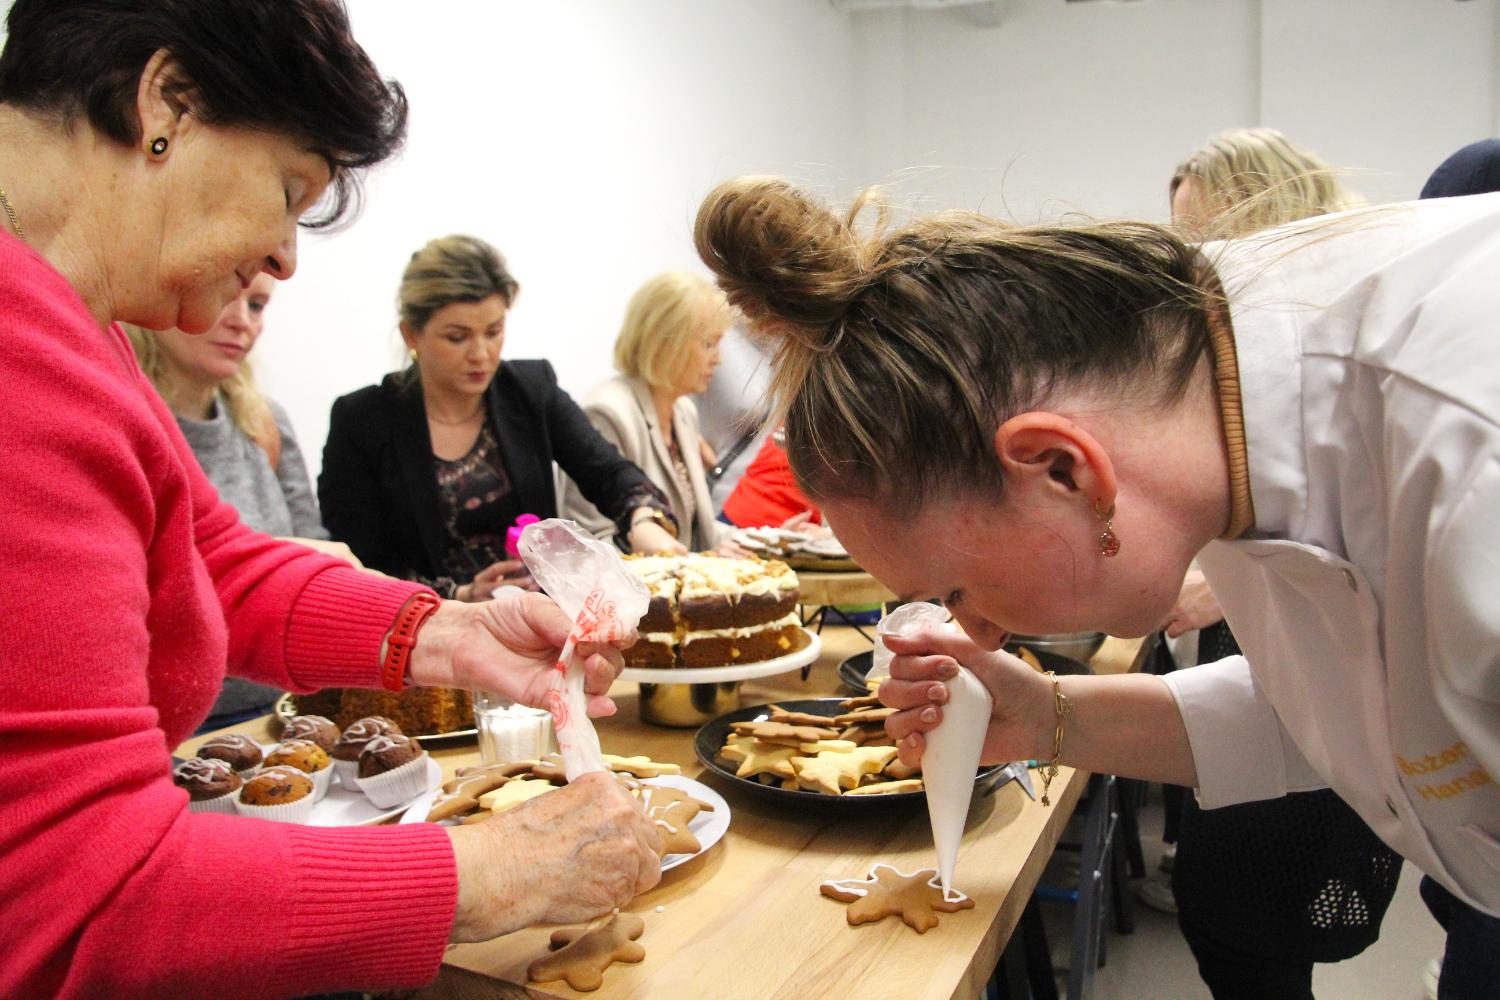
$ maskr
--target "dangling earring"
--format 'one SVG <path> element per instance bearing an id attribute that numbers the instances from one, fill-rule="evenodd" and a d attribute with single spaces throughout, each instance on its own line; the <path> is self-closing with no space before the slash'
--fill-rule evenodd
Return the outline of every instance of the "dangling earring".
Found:
<path id="1" fill-rule="evenodd" d="M 1096 500 L 1094 504 L 1095 513 L 1104 521 L 1104 528 L 1098 539 L 1100 555 L 1107 558 L 1116 556 L 1120 549 L 1120 542 L 1112 527 L 1112 519 L 1115 514 L 1115 507 L 1112 503 L 1107 510 L 1101 509 L 1102 501 Z"/>
<path id="2" fill-rule="evenodd" d="M 153 156 L 160 157 L 164 155 L 168 148 L 168 140 L 164 137 L 159 136 L 150 143 L 149 150 Z"/>

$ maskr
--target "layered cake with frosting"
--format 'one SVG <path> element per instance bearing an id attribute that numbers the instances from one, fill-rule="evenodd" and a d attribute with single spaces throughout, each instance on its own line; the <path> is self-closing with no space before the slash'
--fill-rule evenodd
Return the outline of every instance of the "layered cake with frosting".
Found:
<path id="1" fill-rule="evenodd" d="M 775 560 L 726 558 L 702 553 L 679 556 L 631 556 L 624 561 L 646 584 L 651 593 L 650 606 L 638 626 L 639 640 L 625 654 L 626 666 L 644 668 L 696 667 L 734 665 L 774 659 L 800 649 L 807 642 L 797 611 L 799 593 L 797 577 L 785 563 Z"/>

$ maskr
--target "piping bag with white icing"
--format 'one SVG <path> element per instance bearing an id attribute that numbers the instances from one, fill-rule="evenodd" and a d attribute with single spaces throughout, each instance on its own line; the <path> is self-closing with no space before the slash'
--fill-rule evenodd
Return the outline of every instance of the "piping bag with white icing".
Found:
<path id="1" fill-rule="evenodd" d="M 938 861 L 939 882 L 946 900 L 962 896 L 952 888 L 952 878 L 975 783 L 975 777 L 992 708 L 992 699 L 984 685 L 961 665 L 957 676 L 945 682 L 949 701 L 942 706 L 942 722 L 926 735 L 926 747 L 922 760 L 922 775 Z M 892 655 L 881 640 L 886 635 L 911 636 L 924 632 L 962 633 L 960 627 L 947 620 L 947 611 L 936 605 L 921 603 L 901 606 L 881 622 L 869 677 L 888 676 Z"/>
<path id="2" fill-rule="evenodd" d="M 549 675 L 549 688 L 541 706 L 551 714 L 566 777 L 569 783 L 584 773 L 609 770 L 603 759 L 597 734 L 587 715 L 583 658 L 575 653 L 577 643 L 616 641 L 631 633 L 649 606 L 650 595 L 643 581 L 625 565 L 617 549 L 599 541 L 571 521 L 553 518 L 525 526 L 517 550 L 534 579 L 574 622 L 554 670 Z"/>

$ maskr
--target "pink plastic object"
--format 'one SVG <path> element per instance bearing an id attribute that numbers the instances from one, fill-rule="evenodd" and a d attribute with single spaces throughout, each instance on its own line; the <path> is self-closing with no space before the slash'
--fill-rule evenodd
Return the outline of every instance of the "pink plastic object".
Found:
<path id="1" fill-rule="evenodd" d="M 537 523 L 541 520 L 535 515 L 529 513 L 520 515 L 506 533 L 505 550 L 510 559 L 520 559 L 519 545 L 523 531 L 529 525 Z"/>

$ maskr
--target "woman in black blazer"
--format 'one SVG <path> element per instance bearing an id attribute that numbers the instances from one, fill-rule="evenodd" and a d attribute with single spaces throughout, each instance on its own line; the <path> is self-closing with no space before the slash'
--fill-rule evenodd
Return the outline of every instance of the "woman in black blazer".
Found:
<path id="1" fill-rule="evenodd" d="M 403 276 L 400 297 L 402 335 L 414 361 L 410 367 L 334 402 L 318 488 L 325 526 L 370 568 L 428 583 L 445 596 L 474 601 L 485 600 L 500 585 L 534 586 L 520 563 L 505 556 L 505 534 L 521 514 L 555 517 L 554 460 L 618 529 L 617 541 L 636 552 L 683 552 L 665 499 L 647 477 L 604 439 L 563 389 L 547 361 L 500 361 L 505 317 L 519 287 L 492 246 L 472 237 L 452 236 L 432 241 L 414 255 Z"/>

